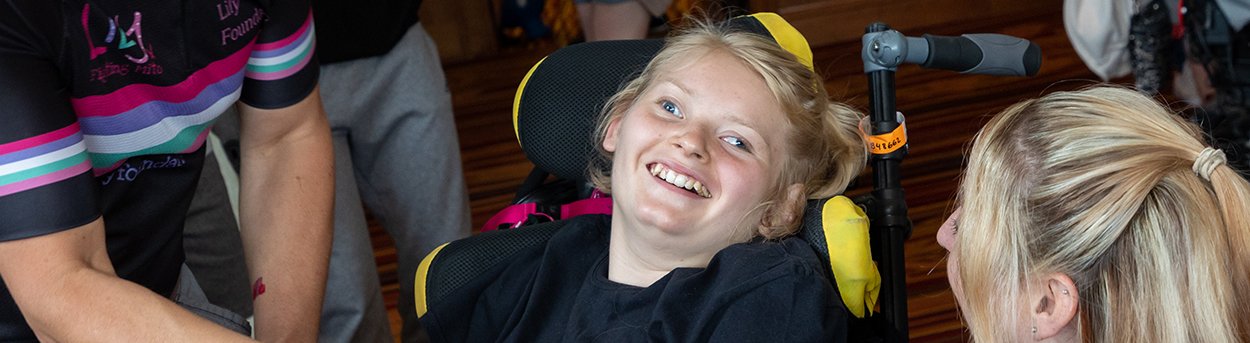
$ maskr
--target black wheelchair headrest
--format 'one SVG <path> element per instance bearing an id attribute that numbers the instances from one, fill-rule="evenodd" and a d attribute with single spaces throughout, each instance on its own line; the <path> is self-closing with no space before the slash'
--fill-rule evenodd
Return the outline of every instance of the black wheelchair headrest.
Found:
<path id="1" fill-rule="evenodd" d="M 541 169 L 568 180 L 585 180 L 590 159 L 596 151 L 591 140 L 598 116 L 606 102 L 619 88 L 638 74 L 663 46 L 662 40 L 618 40 L 582 43 L 562 48 L 543 59 L 532 68 L 519 87 L 514 101 L 513 114 L 515 134 L 528 159 Z"/>
<path id="2" fill-rule="evenodd" d="M 560 49 L 537 63 L 524 78 L 514 99 L 513 116 L 515 133 L 527 158 L 539 168 L 567 180 L 585 181 L 591 156 L 596 153 L 594 142 L 590 141 L 598 118 L 607 100 L 626 83 L 638 75 L 663 46 L 663 40 L 618 40 L 581 43 Z M 748 32 L 755 32 L 771 39 L 796 56 L 800 62 L 812 68 L 812 54 L 805 38 L 782 18 L 774 13 L 759 13 L 730 19 L 729 26 Z"/>

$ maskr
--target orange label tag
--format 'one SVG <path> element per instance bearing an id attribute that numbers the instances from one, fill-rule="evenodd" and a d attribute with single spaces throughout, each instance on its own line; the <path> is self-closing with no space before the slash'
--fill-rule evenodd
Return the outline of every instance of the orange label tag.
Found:
<path id="1" fill-rule="evenodd" d="M 860 128 L 861 133 L 864 137 L 870 153 L 879 155 L 888 154 L 897 150 L 907 144 L 907 133 L 904 119 L 902 113 L 896 113 L 899 122 L 899 126 L 889 133 L 877 135 L 868 135 L 868 118 L 866 117 L 861 121 Z"/>
<path id="2" fill-rule="evenodd" d="M 868 136 L 867 141 L 868 147 L 870 152 L 878 155 L 891 153 L 897 150 L 901 147 L 907 144 L 907 137 L 905 124 L 900 123 L 900 125 L 890 133 L 879 135 Z"/>

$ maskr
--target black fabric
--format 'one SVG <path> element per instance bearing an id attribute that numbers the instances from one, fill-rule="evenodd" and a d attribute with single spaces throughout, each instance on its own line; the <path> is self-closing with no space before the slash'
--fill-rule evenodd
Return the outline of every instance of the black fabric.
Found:
<path id="1" fill-rule="evenodd" d="M 729 25 L 736 30 L 758 33 L 776 44 L 776 39 L 767 28 L 756 18 L 748 15 L 736 17 L 729 21 Z"/>
<path id="2" fill-rule="evenodd" d="M 315 0 L 313 4 L 318 30 L 318 55 L 322 63 L 331 63 L 381 55 L 389 52 L 409 28 L 418 21 L 417 13 L 422 0 L 376 0 L 354 1 L 332 0 Z M 333 13 L 333 15 L 317 15 L 320 13 Z"/>
<path id="3" fill-rule="evenodd" d="M 830 281 L 820 272 L 819 259 L 804 241 L 794 237 L 777 242 L 755 242 L 732 245 L 717 253 L 706 268 L 677 268 L 646 289 L 608 281 L 606 269 L 610 216 L 588 215 L 566 220 L 547 242 L 495 257 L 498 261 L 438 301 L 432 301 L 422 321 L 434 342 L 546 342 L 569 341 L 636 342 L 816 342 L 845 341 L 847 313 Z M 479 238 L 468 238 L 465 245 Z"/>
<path id="4" fill-rule="evenodd" d="M 0 146 L 35 134 L 55 131 L 75 123 L 73 109 L 68 101 L 70 90 L 67 72 L 59 67 L 62 46 L 56 43 L 65 33 L 61 20 L 61 5 L 54 1 L 31 1 L 17 7 L 11 4 L 0 4 Z M 95 181 L 88 172 L 61 182 L 0 198 L 0 241 L 26 238 L 84 225 L 99 217 L 100 206 L 94 196 L 97 191 Z M 74 210 L 36 215 L 31 212 L 63 206 L 79 210 Z M 40 113 L 40 116 L 14 116 L 6 113 Z M 9 307 L 0 303 L 0 314 Z M 0 149 L 0 156 L 5 155 L 6 149 Z M 5 337 L 0 328 L 0 338 Z M 66 204 L 67 199 L 75 203 Z"/>
<path id="5" fill-rule="evenodd" d="M 274 80 L 265 80 L 256 78 L 249 74 L 244 80 L 240 101 L 251 106 L 264 109 L 277 109 L 293 105 L 307 97 L 317 85 L 320 69 L 314 49 L 309 50 L 308 54 L 314 54 L 305 65 L 296 65 L 290 68 L 299 68 L 296 73 Z M 262 26 L 251 30 L 255 44 L 246 45 L 239 48 L 254 47 L 253 58 L 258 50 L 264 50 L 260 45 L 280 44 L 307 25 L 314 39 L 321 31 L 316 31 L 312 24 L 313 19 L 311 6 L 306 0 L 296 1 L 257 1 L 268 5 L 256 12 Z M 238 19 L 249 14 L 244 6 L 240 13 L 228 18 L 218 20 L 222 22 L 233 20 L 240 21 L 230 29 L 246 29 L 250 27 L 248 21 L 252 18 Z M 221 26 L 219 22 L 203 23 L 191 22 L 187 28 L 215 28 Z M 236 0 L 218 1 L 218 9 L 223 4 L 228 4 Z M 224 32 L 216 34 L 223 36 L 222 43 L 228 43 L 228 38 Z M 237 40 L 248 43 L 246 34 Z M 249 59 L 248 72 L 253 67 Z M 203 56 L 208 54 L 191 54 Z M 202 60 L 197 62 L 211 62 Z M 222 17 L 219 11 L 218 18 Z"/>
<path id="6" fill-rule="evenodd" d="M 437 267 L 428 271 L 426 282 L 426 295 L 429 303 L 438 303 L 468 282 L 479 277 L 487 269 L 511 257 L 518 252 L 528 250 L 543 244 L 561 227 L 567 222 L 559 221 L 545 223 L 514 230 L 496 230 L 483 233 L 472 238 L 453 242 L 444 247 L 431 263 Z"/>
<path id="7" fill-rule="evenodd" d="M 823 266 L 829 265 L 829 256 L 828 247 L 823 227 L 823 206 L 830 199 L 827 198 L 823 199 L 809 200 L 804 211 L 804 216 L 799 229 L 795 235 L 801 238 L 809 244 L 820 258 Z M 822 270 L 828 271 L 830 277 L 832 277 L 830 268 L 822 268 Z"/>

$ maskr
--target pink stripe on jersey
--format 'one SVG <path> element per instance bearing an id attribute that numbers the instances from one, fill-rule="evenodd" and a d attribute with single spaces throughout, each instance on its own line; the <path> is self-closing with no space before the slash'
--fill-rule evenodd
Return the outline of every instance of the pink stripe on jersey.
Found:
<path id="1" fill-rule="evenodd" d="M 310 9 L 308 16 L 302 26 L 293 34 L 283 39 L 273 42 L 256 44 L 253 49 L 261 51 L 280 49 L 289 45 L 298 40 L 303 34 L 303 33 L 309 29 L 313 21 L 313 15 Z"/>
<path id="2" fill-rule="evenodd" d="M 169 86 L 157 86 L 146 84 L 135 84 L 124 87 L 111 93 L 70 99 L 78 116 L 110 116 L 129 111 L 146 103 L 157 101 L 180 103 L 193 99 L 207 87 L 235 74 L 245 66 L 249 56 L 249 49 L 241 49 L 228 57 L 213 62 L 204 68 L 193 73 L 185 80 L 177 84 Z"/>
<path id="3" fill-rule="evenodd" d="M 67 179 L 92 169 L 89 160 L 84 159 L 81 163 L 77 164 L 65 169 L 18 182 L 0 186 L 0 196 L 4 196 L 50 184 Z"/>
<path id="4" fill-rule="evenodd" d="M 51 143 L 79 132 L 80 130 L 79 124 L 75 122 L 63 128 L 37 136 L 31 137 L 17 141 L 0 145 L 0 155 L 6 154 L 31 148 L 45 144 Z"/>
<path id="5" fill-rule="evenodd" d="M 109 166 L 102 168 L 93 167 L 92 170 L 94 176 L 98 177 L 108 173 L 116 169 L 129 159 L 122 159 Z"/>

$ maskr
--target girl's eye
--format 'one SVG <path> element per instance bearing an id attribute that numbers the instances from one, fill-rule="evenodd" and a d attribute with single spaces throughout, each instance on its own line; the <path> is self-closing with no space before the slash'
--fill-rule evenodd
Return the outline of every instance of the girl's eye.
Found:
<path id="1" fill-rule="evenodd" d="M 673 115 L 678 118 L 685 118 L 681 111 L 677 106 L 677 105 L 670 101 L 666 100 L 661 100 L 660 105 L 663 110 Z"/>
<path id="2" fill-rule="evenodd" d="M 735 147 L 749 152 L 750 148 L 746 142 L 737 137 L 731 136 L 725 136 L 727 137 L 720 138 L 727 143 Z"/>

